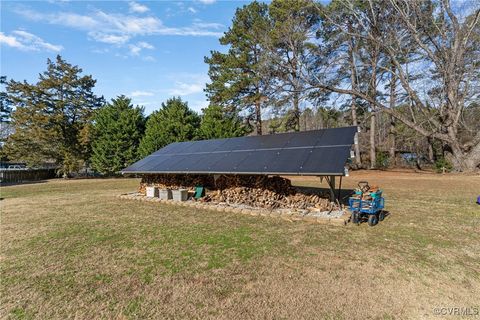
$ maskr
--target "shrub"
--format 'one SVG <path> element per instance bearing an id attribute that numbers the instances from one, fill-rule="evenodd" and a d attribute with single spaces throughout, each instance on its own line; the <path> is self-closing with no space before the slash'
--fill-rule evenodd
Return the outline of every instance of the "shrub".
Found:
<path id="1" fill-rule="evenodd" d="M 384 169 L 388 167 L 389 163 L 389 158 L 388 153 L 379 151 L 379 152 L 376 153 L 376 167 L 380 169 Z"/>
<path id="2" fill-rule="evenodd" d="M 453 166 L 448 160 L 442 157 L 436 160 L 434 165 L 435 169 L 438 173 L 446 172 L 450 172 L 452 170 Z"/>

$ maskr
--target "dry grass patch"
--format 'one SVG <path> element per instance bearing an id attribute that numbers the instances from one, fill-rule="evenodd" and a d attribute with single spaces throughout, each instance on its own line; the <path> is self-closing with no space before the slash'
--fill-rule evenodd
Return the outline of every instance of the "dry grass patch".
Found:
<path id="1" fill-rule="evenodd" d="M 1 290 L 0 317 L 16 319 L 105 318 L 215 318 L 235 319 L 256 318 L 278 319 L 305 318 L 350 319 L 434 318 L 432 311 L 436 306 L 463 307 L 478 306 L 480 291 L 480 210 L 474 203 L 475 190 L 480 190 L 480 178 L 476 176 L 424 175 L 406 173 L 358 172 L 344 181 L 345 187 L 353 187 L 356 181 L 366 179 L 383 187 L 387 198 L 387 208 L 392 214 L 376 227 L 360 226 L 335 227 L 287 222 L 280 220 L 153 203 L 118 200 L 115 195 L 134 190 L 138 185 L 138 179 L 77 180 L 70 181 L 54 180 L 42 183 L 1 188 Z M 318 180 L 294 178 L 296 185 L 318 186 Z"/>

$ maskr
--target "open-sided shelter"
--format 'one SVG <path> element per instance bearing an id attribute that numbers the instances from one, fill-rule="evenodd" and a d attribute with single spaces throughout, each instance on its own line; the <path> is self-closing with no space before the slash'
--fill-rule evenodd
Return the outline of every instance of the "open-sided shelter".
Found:
<path id="1" fill-rule="evenodd" d="M 229 175 L 300 175 L 326 177 L 333 194 L 336 176 L 343 177 L 346 173 L 345 166 L 350 155 L 351 147 L 355 140 L 357 127 L 344 127 L 338 128 L 255 136 L 182 142 L 178 142 L 170 144 L 122 170 L 122 174 L 188 174 Z"/>

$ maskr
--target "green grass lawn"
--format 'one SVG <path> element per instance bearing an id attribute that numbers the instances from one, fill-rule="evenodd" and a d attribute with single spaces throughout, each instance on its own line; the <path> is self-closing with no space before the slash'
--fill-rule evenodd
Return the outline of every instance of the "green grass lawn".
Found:
<path id="1" fill-rule="evenodd" d="M 480 307 L 480 207 L 473 202 L 480 191 L 480 176 L 373 172 L 357 172 L 343 182 L 346 187 L 353 187 L 357 181 L 366 179 L 384 188 L 390 217 L 375 227 L 349 225 L 340 227 L 286 221 L 267 217 L 256 217 L 146 202 L 116 199 L 117 194 L 134 191 L 140 182 L 135 179 L 56 180 L 1 188 L 1 289 L 0 318 L 27 319 L 158 318 L 290 319 L 294 318 L 359 319 L 436 318 L 432 310 L 437 307 Z M 319 186 L 319 181 L 310 178 L 297 179 L 293 182 L 298 185 Z"/>

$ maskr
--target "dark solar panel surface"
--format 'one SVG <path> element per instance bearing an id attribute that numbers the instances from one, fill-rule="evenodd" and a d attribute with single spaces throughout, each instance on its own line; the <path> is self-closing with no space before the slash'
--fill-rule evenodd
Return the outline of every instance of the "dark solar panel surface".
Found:
<path id="1" fill-rule="evenodd" d="M 351 146 L 354 142 L 356 127 L 339 128 L 256 136 L 172 143 L 130 166 L 121 172 L 126 173 L 172 173 L 211 174 L 279 174 L 302 175 L 343 175 L 345 165 L 350 153 Z"/>

